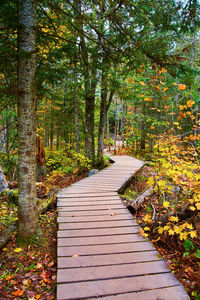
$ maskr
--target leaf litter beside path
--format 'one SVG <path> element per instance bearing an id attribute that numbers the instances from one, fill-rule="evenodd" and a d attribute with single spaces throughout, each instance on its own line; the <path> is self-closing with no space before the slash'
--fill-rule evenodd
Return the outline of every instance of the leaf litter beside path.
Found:
<path id="1" fill-rule="evenodd" d="M 52 209 L 40 217 L 40 226 L 42 229 L 46 242 L 44 246 L 38 245 L 36 244 L 28 246 L 22 249 L 17 247 L 15 235 L 3 250 L 0 256 L 1 265 L 0 266 L 1 271 L 0 280 L 0 300 L 9 299 L 30 299 L 28 300 L 40 299 L 44 300 L 51 299 L 55 299 L 56 265 L 57 242 L 56 239 L 57 226 L 56 221 L 57 214 L 56 209 Z"/>
<path id="2" fill-rule="evenodd" d="M 40 215 L 39 223 L 42 230 L 45 242 L 45 245 L 41 245 L 37 242 L 24 248 L 18 248 L 15 235 L 14 234 L 8 243 L 2 250 L 0 254 L 0 300 L 14 299 L 16 300 L 20 299 L 37 300 L 39 299 L 44 300 L 56 300 L 56 286 L 57 258 L 57 210 L 53 207 Z M 87 176 L 86 174 L 79 176 L 72 175 L 67 177 L 57 173 L 52 177 L 38 186 L 37 192 L 37 196 L 43 198 L 43 194 L 46 195 L 46 189 L 51 190 L 52 188 L 58 190 L 67 186 Z M 3 198 L 1 203 L 4 203 Z"/>
<path id="3" fill-rule="evenodd" d="M 163 258 L 166 262 L 174 274 L 182 284 L 191 298 L 193 300 L 200 300 L 200 259 L 194 256 L 194 251 L 189 253 L 188 255 L 185 255 L 185 250 L 182 243 L 178 242 L 175 240 L 164 235 L 163 234 L 158 241 L 158 237 L 155 233 L 151 232 L 148 237 L 154 245 L 159 253 Z M 120 196 L 125 205 L 135 199 L 148 188 L 147 181 L 149 176 L 152 176 L 153 168 L 145 166 L 137 175 L 129 185 L 124 194 Z M 137 221 L 140 226 L 144 226 L 142 218 L 149 212 L 153 209 L 151 203 L 156 209 L 157 201 L 157 194 L 152 194 L 151 196 L 147 197 L 145 201 L 138 210 L 135 215 Z M 196 223 L 197 233 L 197 237 L 195 243 L 196 248 L 200 249 L 200 222 Z M 166 214 L 166 209 L 164 206 L 160 212 L 161 216 Z"/>

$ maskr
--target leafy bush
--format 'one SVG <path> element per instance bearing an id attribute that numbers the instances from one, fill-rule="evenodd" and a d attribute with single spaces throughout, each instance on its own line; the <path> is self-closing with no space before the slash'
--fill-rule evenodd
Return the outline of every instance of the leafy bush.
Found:
<path id="1" fill-rule="evenodd" d="M 164 210 L 168 217 L 167 223 L 163 225 L 161 224 L 155 229 L 154 227 L 154 232 L 157 230 L 158 235 L 162 236 L 163 235 L 169 238 L 175 237 L 182 241 L 189 239 L 193 239 L 197 237 L 196 224 L 194 221 L 196 215 L 198 219 L 200 208 L 200 188 L 199 184 L 200 176 L 200 167 L 197 161 L 195 149 L 191 147 L 185 151 L 184 146 L 179 138 L 172 136 L 168 137 L 164 136 L 160 138 L 155 146 L 155 155 L 154 157 L 156 174 L 148 179 L 149 186 L 153 186 L 158 198 L 157 204 L 158 206 L 158 211 Z M 184 218 L 186 220 L 181 220 L 180 213 L 183 209 L 187 209 L 189 211 L 190 219 Z M 152 217 L 149 213 L 144 218 L 144 223 L 153 224 Z"/>
<path id="2" fill-rule="evenodd" d="M 114 140 L 111 138 L 107 139 L 104 139 L 104 145 L 106 146 L 110 146 L 108 145 L 113 146 L 114 146 Z"/>
<path id="3" fill-rule="evenodd" d="M 15 179 L 13 175 L 16 175 L 17 173 L 17 155 L 14 155 L 8 158 L 6 154 L 2 152 L 0 152 L 0 164 L 2 167 L 5 175 L 8 180 Z"/>
<path id="4" fill-rule="evenodd" d="M 89 170 L 90 166 L 90 162 L 88 158 L 86 158 L 83 154 L 77 153 L 74 151 L 66 151 L 63 149 L 59 149 L 61 150 L 49 152 L 51 151 L 49 150 L 46 151 L 46 161 L 47 171 L 49 172 L 53 172 L 51 171 L 56 170 L 64 174 L 75 173 L 80 173 L 86 170 Z"/>

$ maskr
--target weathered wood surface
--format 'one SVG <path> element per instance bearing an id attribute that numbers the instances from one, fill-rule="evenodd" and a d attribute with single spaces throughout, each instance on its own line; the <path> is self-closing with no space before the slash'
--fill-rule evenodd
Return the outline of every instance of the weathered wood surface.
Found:
<path id="1" fill-rule="evenodd" d="M 159 257 L 157 252 L 150 242 L 142 237 L 138 234 L 138 227 L 133 217 L 125 207 L 121 201 L 117 193 L 121 188 L 144 164 L 142 161 L 126 156 L 116 156 L 112 158 L 115 162 L 112 166 L 106 169 L 80 181 L 67 188 L 61 190 L 58 195 L 58 254 L 57 295 L 57 300 L 72 299 L 94 299 L 98 298 L 110 300 L 133 300 L 131 299 L 143 300 L 147 299 L 152 300 L 160 299 L 183 300 L 190 299 L 178 280 L 176 279 L 167 266 Z"/>

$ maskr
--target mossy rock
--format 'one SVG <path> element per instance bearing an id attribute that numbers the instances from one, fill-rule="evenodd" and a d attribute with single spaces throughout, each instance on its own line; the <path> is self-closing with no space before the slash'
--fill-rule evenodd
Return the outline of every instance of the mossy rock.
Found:
<path id="1" fill-rule="evenodd" d="M 12 189 L 14 190 L 10 190 L 8 193 L 8 197 L 10 202 L 16 205 L 18 204 L 18 189 Z"/>

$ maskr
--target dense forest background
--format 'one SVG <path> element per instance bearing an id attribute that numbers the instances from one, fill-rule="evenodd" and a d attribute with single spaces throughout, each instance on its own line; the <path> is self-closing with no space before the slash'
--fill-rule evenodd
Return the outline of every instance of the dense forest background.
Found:
<path id="1" fill-rule="evenodd" d="M 88 170 L 92 174 L 105 167 L 109 159 L 105 154 L 104 149 L 119 155 L 129 155 L 147 161 L 147 165 L 137 178 L 136 182 L 123 195 L 124 204 L 136 212 L 141 235 L 150 238 L 190 294 L 191 299 L 199 300 L 200 216 L 200 70 L 200 34 L 199 30 L 200 2 L 195 0 L 39 0 L 0 0 L 0 247 L 4 251 L 1 257 L 3 273 L 0 277 L 0 290 L 7 299 L 26 296 L 30 299 L 55 299 L 56 257 L 56 192 L 88 175 Z M 139 206 L 136 197 L 146 191 L 149 198 L 139 196 L 142 201 Z M 45 245 L 46 251 L 40 249 L 41 245 Z M 54 208 L 48 212 L 49 205 Z M 10 244 L 6 245 L 11 238 Z"/>
<path id="2" fill-rule="evenodd" d="M 141 157 L 145 160 L 155 160 L 155 151 L 159 157 L 167 153 L 173 170 L 179 159 L 186 159 L 186 163 L 191 163 L 194 171 L 199 162 L 199 123 L 200 87 L 199 64 L 199 4 L 197 0 L 179 1 L 152 0 L 120 1 L 34 1 L 2 1 L 0 5 L 0 32 L 1 36 L 0 55 L 0 163 L 8 180 L 18 180 L 18 201 L 19 231 L 23 237 L 33 236 L 37 228 L 36 175 L 38 181 L 45 177 L 47 172 L 58 170 L 64 174 L 68 174 L 78 170 L 95 166 L 99 168 L 104 165 L 103 150 L 105 146 L 112 146 L 116 149 L 116 140 L 120 140 L 124 148 L 122 152 Z M 164 165 L 165 169 L 169 168 L 165 160 Z M 182 173 L 187 166 L 183 164 Z M 37 161 L 37 171 L 35 167 Z"/>

